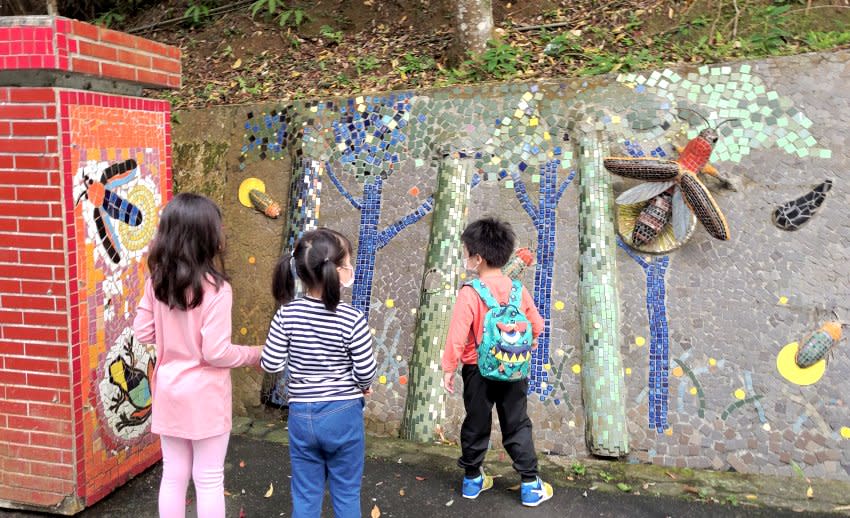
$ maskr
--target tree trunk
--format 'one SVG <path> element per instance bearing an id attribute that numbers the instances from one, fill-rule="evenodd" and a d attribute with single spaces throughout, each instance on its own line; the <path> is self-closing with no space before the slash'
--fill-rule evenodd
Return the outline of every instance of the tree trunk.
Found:
<path id="1" fill-rule="evenodd" d="M 59 13 L 58 9 L 57 0 L 47 0 L 47 14 L 51 16 L 57 16 Z"/>
<path id="2" fill-rule="evenodd" d="M 468 57 L 468 53 L 479 54 L 486 50 L 488 40 L 492 39 L 494 29 L 492 10 L 492 0 L 455 0 L 455 33 L 454 44 L 450 54 L 450 60 L 453 65 L 457 65 Z"/>

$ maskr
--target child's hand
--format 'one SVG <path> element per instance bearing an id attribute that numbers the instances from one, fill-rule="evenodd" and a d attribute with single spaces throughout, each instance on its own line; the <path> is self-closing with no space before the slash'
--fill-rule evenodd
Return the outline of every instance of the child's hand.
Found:
<path id="1" fill-rule="evenodd" d="M 444 388 L 448 393 L 453 394 L 454 392 L 454 382 L 455 372 L 444 372 L 443 379 Z"/>
<path id="2" fill-rule="evenodd" d="M 368 396 L 373 394 L 373 389 L 370 387 L 367 388 L 362 390 L 362 392 L 364 396 Z"/>

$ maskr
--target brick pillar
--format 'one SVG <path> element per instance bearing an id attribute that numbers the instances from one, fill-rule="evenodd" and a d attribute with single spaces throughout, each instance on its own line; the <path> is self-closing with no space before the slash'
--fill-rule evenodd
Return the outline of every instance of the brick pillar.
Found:
<path id="1" fill-rule="evenodd" d="M 62 17 L 0 17 L 0 506 L 71 514 L 89 506 L 160 458 L 159 442 L 149 431 L 151 352 L 133 339 L 130 327 L 145 275 L 144 253 L 156 228 L 159 208 L 171 197 L 170 107 L 167 102 L 140 98 L 142 88 L 175 88 L 180 86 L 180 53 L 176 48 Z"/>

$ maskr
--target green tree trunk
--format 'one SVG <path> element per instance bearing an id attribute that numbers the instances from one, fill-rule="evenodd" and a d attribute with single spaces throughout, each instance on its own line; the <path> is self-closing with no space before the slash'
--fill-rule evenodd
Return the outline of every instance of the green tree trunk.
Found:
<path id="1" fill-rule="evenodd" d="M 602 164 L 601 136 L 595 132 L 581 136 L 580 163 L 580 291 L 579 302 L 583 340 L 582 349 L 582 393 L 585 412 L 585 438 L 588 449 L 592 454 L 607 457 L 619 457 L 629 452 L 622 362 L 620 352 L 616 257 L 617 247 L 614 226 L 613 197 L 609 174 Z"/>
<path id="2" fill-rule="evenodd" d="M 413 350 L 409 366 L 409 378 L 408 391 L 400 434 L 402 438 L 419 442 L 429 442 L 434 439 L 436 426 L 444 416 L 445 393 L 442 387 L 441 353 L 445 344 L 452 309 L 460 281 L 462 254 L 461 234 L 466 222 L 467 212 L 473 168 L 473 159 L 469 157 L 461 158 L 456 155 L 443 156 L 439 169 L 437 189 L 416 323 Z"/>

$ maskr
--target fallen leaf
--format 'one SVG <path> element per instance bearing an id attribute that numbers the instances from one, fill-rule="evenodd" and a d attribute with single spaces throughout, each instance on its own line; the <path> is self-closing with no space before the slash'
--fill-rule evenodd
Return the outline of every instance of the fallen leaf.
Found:
<path id="1" fill-rule="evenodd" d="M 240 508 L 239 517 L 240 518 L 246 518 L 246 514 L 245 513 L 244 508 Z"/>
<path id="2" fill-rule="evenodd" d="M 242 63 L 241 58 L 239 58 L 233 63 L 231 67 L 232 69 L 236 69 L 240 67 Z"/>
<path id="3" fill-rule="evenodd" d="M 632 487 L 626 483 L 620 482 L 621 483 L 617 483 L 617 488 L 624 492 L 630 492 L 632 489 Z"/>
<path id="4" fill-rule="evenodd" d="M 757 495 L 752 494 L 749 494 L 745 495 L 745 498 L 749 500 L 755 500 L 758 498 Z"/>
<path id="5" fill-rule="evenodd" d="M 813 489 L 810 485 L 807 489 L 806 493 L 806 497 L 809 499 L 812 499 L 813 497 Z"/>
<path id="6" fill-rule="evenodd" d="M 425 477 L 417 476 L 414 478 L 418 481 L 423 481 L 427 478 Z"/>
<path id="7" fill-rule="evenodd" d="M 584 491 L 582 494 L 582 496 L 586 498 L 588 495 L 587 491 Z"/>
<path id="8" fill-rule="evenodd" d="M 454 501 L 453 499 L 452 499 L 447 502 L 446 502 L 445 506 L 447 506 L 448 507 L 453 505 Z"/>
<path id="9" fill-rule="evenodd" d="M 688 485 L 684 485 L 682 490 L 688 493 L 697 494 L 701 493 L 699 489 L 693 486 Z"/>
<path id="10" fill-rule="evenodd" d="M 381 512 L 378 506 L 376 504 L 372 509 L 370 514 L 371 518 L 378 518 L 381 516 Z"/>
<path id="11" fill-rule="evenodd" d="M 240 460 L 239 465 L 240 468 L 244 468 L 246 464 L 244 460 Z"/>
<path id="12" fill-rule="evenodd" d="M 405 497 L 405 491 L 404 489 L 400 489 L 399 491 L 399 495 L 403 497 L 404 495 Z"/>
<path id="13" fill-rule="evenodd" d="M 268 489 L 264 495 L 265 498 L 269 498 L 272 497 L 274 490 L 273 483 L 270 483 L 270 485 Z"/>
<path id="14" fill-rule="evenodd" d="M 225 490 L 224 493 L 225 496 L 232 496 L 232 495 L 229 491 Z"/>
<path id="15" fill-rule="evenodd" d="M 379 482 L 378 482 L 374 485 L 379 486 L 381 485 L 385 482 L 381 481 Z"/>
<path id="16" fill-rule="evenodd" d="M 677 477 L 675 475 L 668 471 L 666 471 L 665 474 L 671 478 L 671 479 L 676 480 Z"/>
<path id="17" fill-rule="evenodd" d="M 522 485 L 518 484 L 517 485 L 509 487 L 508 490 L 511 491 L 518 491 Z"/>
<path id="18" fill-rule="evenodd" d="M 400 457 L 397 461 L 398 464 L 402 464 L 402 460 Z"/>

